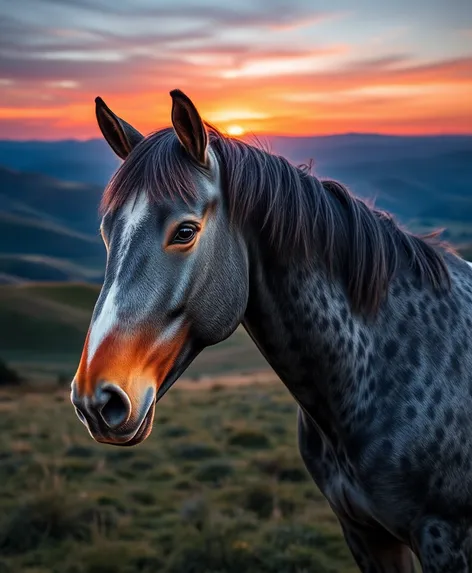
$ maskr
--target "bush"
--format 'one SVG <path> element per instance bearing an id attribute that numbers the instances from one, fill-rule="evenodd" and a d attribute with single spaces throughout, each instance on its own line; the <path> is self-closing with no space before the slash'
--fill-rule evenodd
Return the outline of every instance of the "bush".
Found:
<path id="1" fill-rule="evenodd" d="M 190 430 L 186 427 L 182 426 L 176 426 L 171 426 L 163 427 L 160 432 L 160 436 L 163 438 L 177 438 L 186 436 L 190 434 Z"/>
<path id="2" fill-rule="evenodd" d="M 201 531 L 189 528 L 179 536 L 178 542 L 174 544 L 175 549 L 166 560 L 165 573 L 239 573 L 243 572 L 250 573 L 265 571 L 260 565 L 260 561 L 255 555 L 247 542 L 237 539 L 234 533 L 230 531 L 223 525 L 209 522 Z"/>
<path id="3" fill-rule="evenodd" d="M 266 534 L 266 540 L 271 546 L 276 547 L 283 551 L 294 545 L 302 545 L 314 549 L 323 549 L 328 555 L 335 556 L 341 556 L 347 553 L 347 548 L 342 538 L 338 535 L 328 534 L 314 526 L 302 524 L 284 524 L 278 526 Z"/>
<path id="4" fill-rule="evenodd" d="M 22 380 L 17 372 L 7 366 L 5 362 L 0 359 L 0 385 L 19 384 Z"/>
<path id="5" fill-rule="evenodd" d="M 88 459 L 71 458 L 69 459 L 64 459 L 59 469 L 60 475 L 67 477 L 69 479 L 79 479 L 84 477 L 96 471 L 96 461 Z"/>
<path id="6" fill-rule="evenodd" d="M 66 565 L 62 564 L 57 568 L 57 573 L 133 573 L 137 572 L 148 573 L 154 573 L 157 571 L 162 571 L 164 563 L 156 554 L 154 550 L 146 544 L 126 543 L 122 541 L 111 541 L 103 539 L 99 539 L 93 546 L 84 548 L 81 552 L 80 560 L 72 558 L 66 562 Z"/>
<path id="7" fill-rule="evenodd" d="M 228 439 L 228 444 L 234 446 L 238 446 L 253 449 L 266 448 L 270 446 L 270 440 L 264 433 L 253 430 L 245 429 L 232 433 Z"/>
<path id="8" fill-rule="evenodd" d="M 273 495 L 269 488 L 265 485 L 262 484 L 249 487 L 244 494 L 243 505 L 244 508 L 256 514 L 260 518 L 268 518 L 272 515 L 274 508 L 274 500 Z"/>
<path id="9" fill-rule="evenodd" d="M 143 505 L 152 505 L 156 502 L 156 498 L 154 494 L 150 491 L 142 490 L 135 490 L 130 492 L 130 497 L 135 501 Z"/>
<path id="10" fill-rule="evenodd" d="M 209 482 L 218 485 L 228 477 L 234 473 L 234 468 L 230 461 L 215 459 L 217 460 L 208 460 L 200 465 L 195 472 L 195 476 L 198 481 Z"/>
<path id="11" fill-rule="evenodd" d="M 310 477 L 307 470 L 304 468 L 303 463 L 299 457 L 298 458 L 291 455 L 280 454 L 278 455 L 262 455 L 252 460 L 251 465 L 257 468 L 260 472 L 276 478 L 282 482 L 300 482 L 309 481 Z"/>
<path id="12" fill-rule="evenodd" d="M 22 553 L 36 548 L 44 542 L 51 541 L 55 542 L 67 539 L 87 540 L 91 538 L 92 528 L 98 526 L 106 530 L 111 528 L 115 523 L 111 513 L 97 510 L 93 506 L 69 499 L 62 495 L 53 492 L 38 495 L 21 504 L 9 515 L 4 518 L 0 525 L 0 552 L 6 555 Z"/>
<path id="13" fill-rule="evenodd" d="M 70 457 L 85 458 L 89 458 L 94 456 L 94 451 L 92 447 L 75 444 L 69 447 L 65 452 L 65 456 Z"/>
<path id="14" fill-rule="evenodd" d="M 201 496 L 190 498 L 185 500 L 182 504 L 180 512 L 180 517 L 185 523 L 190 524 L 198 530 L 202 530 L 209 517 L 209 508 L 206 500 Z"/>
<path id="15" fill-rule="evenodd" d="M 212 446 L 207 444 L 193 443 L 181 443 L 173 446 L 171 450 L 172 455 L 179 459 L 183 459 L 187 461 L 197 461 L 214 457 L 219 455 L 219 450 Z"/>

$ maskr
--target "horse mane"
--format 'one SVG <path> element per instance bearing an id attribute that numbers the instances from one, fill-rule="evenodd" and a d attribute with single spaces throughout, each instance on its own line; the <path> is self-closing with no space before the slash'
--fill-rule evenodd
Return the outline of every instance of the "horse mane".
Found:
<path id="1" fill-rule="evenodd" d="M 324 264 L 329 276 L 338 275 L 346 286 L 353 310 L 370 314 L 377 311 L 392 279 L 405 261 L 421 282 L 428 281 L 436 289 L 447 289 L 450 285 L 449 273 L 439 249 L 438 231 L 422 237 L 401 229 L 390 214 L 368 206 L 366 202 L 352 195 L 344 185 L 334 180 L 320 180 L 311 174 L 311 166 L 295 166 L 285 159 L 239 140 L 225 136 L 212 126 L 207 125 L 211 148 L 217 156 L 231 221 L 242 226 L 256 217 L 262 233 L 266 235 L 281 259 L 289 260 L 298 257 L 309 263 L 319 259 Z M 116 210 L 138 189 L 146 192 L 152 201 L 178 197 L 188 202 L 197 197 L 198 189 L 195 169 L 207 175 L 204 168 L 192 163 L 180 144 L 172 128 L 166 128 L 151 134 L 136 146 L 112 178 L 103 195 L 101 211 Z"/>

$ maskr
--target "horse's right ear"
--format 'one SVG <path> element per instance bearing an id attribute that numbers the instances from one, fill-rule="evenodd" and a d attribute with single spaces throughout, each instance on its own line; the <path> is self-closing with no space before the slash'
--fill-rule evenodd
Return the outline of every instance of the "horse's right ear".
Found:
<path id="1" fill-rule="evenodd" d="M 204 124 L 193 102 L 181 90 L 175 89 L 170 92 L 172 100 L 172 109 L 171 114 L 172 122 L 176 135 L 187 152 L 194 160 L 202 165 L 207 165 L 207 157 L 208 135 Z"/>
<path id="2" fill-rule="evenodd" d="M 108 143 L 115 153 L 124 161 L 131 151 L 144 137 L 143 135 L 129 124 L 114 114 L 100 97 L 95 98 L 96 108 L 96 116 L 101 132 Z"/>

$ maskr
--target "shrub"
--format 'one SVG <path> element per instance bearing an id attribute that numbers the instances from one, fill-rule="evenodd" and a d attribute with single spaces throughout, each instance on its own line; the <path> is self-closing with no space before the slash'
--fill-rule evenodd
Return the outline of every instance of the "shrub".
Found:
<path id="1" fill-rule="evenodd" d="M 187 461 L 196 461 L 216 457 L 220 453 L 218 449 L 208 444 L 192 443 L 182 443 L 174 445 L 171 449 L 171 454 L 177 458 L 186 460 Z"/>
<path id="2" fill-rule="evenodd" d="M 307 471 L 301 467 L 295 466 L 289 467 L 281 468 L 279 472 L 278 477 L 280 481 L 296 482 L 300 482 L 307 481 L 308 477 L 309 477 Z"/>
<path id="3" fill-rule="evenodd" d="M 237 538 L 234 532 L 229 531 L 223 524 L 207 522 L 201 531 L 190 528 L 180 534 L 177 541 L 172 545 L 176 548 L 166 559 L 166 566 L 163 573 L 242 573 L 253 573 L 265 571 L 260 565 L 260 561 L 255 555 L 249 543 Z"/>
<path id="4" fill-rule="evenodd" d="M 94 451 L 91 447 L 87 446 L 80 445 L 72 445 L 65 451 L 65 456 L 69 457 L 88 458 L 92 457 L 94 455 Z"/>
<path id="5" fill-rule="evenodd" d="M 274 500 L 272 492 L 268 486 L 263 484 L 259 484 L 248 487 L 244 494 L 243 501 L 243 507 L 248 510 L 253 512 L 260 518 L 268 518 L 271 516 L 274 509 Z"/>
<path id="6" fill-rule="evenodd" d="M 310 479 L 308 472 L 304 467 L 301 459 L 293 456 L 288 456 L 283 453 L 278 455 L 261 455 L 252 460 L 251 464 L 259 470 L 260 472 L 276 478 L 280 481 L 293 482 L 297 483 L 306 481 Z"/>
<path id="7" fill-rule="evenodd" d="M 209 509 L 206 500 L 202 497 L 198 496 L 187 499 L 182 504 L 180 512 L 180 516 L 185 523 L 190 524 L 197 529 L 200 530 L 204 527 L 209 515 Z"/>
<path id="8" fill-rule="evenodd" d="M 129 467 L 133 470 L 140 472 L 152 469 L 155 465 L 156 464 L 156 460 L 152 458 L 147 460 L 143 459 L 137 459 L 132 461 L 129 465 Z"/>
<path id="9" fill-rule="evenodd" d="M 297 507 L 296 502 L 292 499 L 288 497 L 283 497 L 278 500 L 278 506 L 283 517 L 288 517 L 294 514 Z"/>
<path id="10" fill-rule="evenodd" d="M 153 481 L 168 481 L 174 479 L 176 475 L 176 472 L 173 466 L 169 465 L 158 465 L 157 468 L 152 471 L 149 475 L 149 479 Z"/>
<path id="11" fill-rule="evenodd" d="M 83 548 L 80 555 L 80 560 L 72 558 L 65 564 L 61 564 L 57 569 L 57 573 L 133 573 L 137 572 L 146 573 L 154 573 L 157 571 L 162 571 L 164 563 L 156 554 L 154 550 L 145 543 L 129 543 L 99 539 L 95 544 L 90 547 Z"/>
<path id="12" fill-rule="evenodd" d="M 186 436 L 190 434 L 190 430 L 186 427 L 182 426 L 164 426 L 159 432 L 161 437 L 166 438 L 175 438 L 182 437 Z"/>
<path id="13" fill-rule="evenodd" d="M 0 385 L 4 385 L 19 384 L 22 380 L 17 372 L 12 369 L 8 367 L 6 363 L 0 359 Z"/>
<path id="14" fill-rule="evenodd" d="M 200 465 L 195 472 L 195 476 L 197 480 L 205 482 L 210 482 L 216 485 L 220 484 L 226 478 L 234 473 L 234 468 L 231 462 L 224 460 L 215 459 L 217 460 L 208 460 Z"/>
<path id="15" fill-rule="evenodd" d="M 124 460 L 127 460 L 135 457 L 135 452 L 131 449 L 122 448 L 116 450 L 108 451 L 106 454 L 107 461 L 120 463 Z"/>
<path id="16" fill-rule="evenodd" d="M 262 448 L 266 448 L 270 446 L 270 440 L 264 433 L 253 430 L 248 429 L 244 429 L 232 433 L 228 439 L 228 444 L 234 446 L 238 446 L 246 448 L 252 448 L 257 449 Z"/>
<path id="17" fill-rule="evenodd" d="M 0 525 L 0 552 L 6 555 L 20 553 L 34 549 L 44 542 L 50 541 L 57 542 L 69 538 L 77 540 L 87 540 L 91 538 L 92 528 L 98 526 L 107 530 L 114 526 L 114 518 L 110 512 L 98 511 L 94 507 L 53 492 L 48 492 L 31 498 L 20 505 L 11 513 L 4 518 Z"/>
<path id="18" fill-rule="evenodd" d="M 70 479 L 78 479 L 88 475 L 96 471 L 96 464 L 94 460 L 88 459 L 70 458 L 72 459 L 64 459 L 59 470 L 60 474 Z"/>
<path id="19" fill-rule="evenodd" d="M 130 492 L 130 497 L 135 501 L 143 505 L 153 505 L 156 501 L 155 495 L 152 492 L 144 490 L 135 490 Z"/>

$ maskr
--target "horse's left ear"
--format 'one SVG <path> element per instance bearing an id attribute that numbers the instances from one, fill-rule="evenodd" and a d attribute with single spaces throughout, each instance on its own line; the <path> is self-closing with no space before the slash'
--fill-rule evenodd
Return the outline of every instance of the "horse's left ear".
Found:
<path id="1" fill-rule="evenodd" d="M 208 135 L 204 124 L 196 108 L 191 100 L 182 91 L 175 89 L 170 92 L 172 100 L 172 110 L 171 115 L 172 123 L 178 138 L 189 155 L 200 164 L 206 166 L 207 164 L 207 157 Z"/>
<path id="2" fill-rule="evenodd" d="M 124 161 L 131 151 L 144 137 L 141 133 L 125 121 L 112 112 L 105 103 L 102 98 L 98 97 L 95 99 L 96 107 L 96 117 L 101 131 L 105 139 L 116 154 Z"/>

